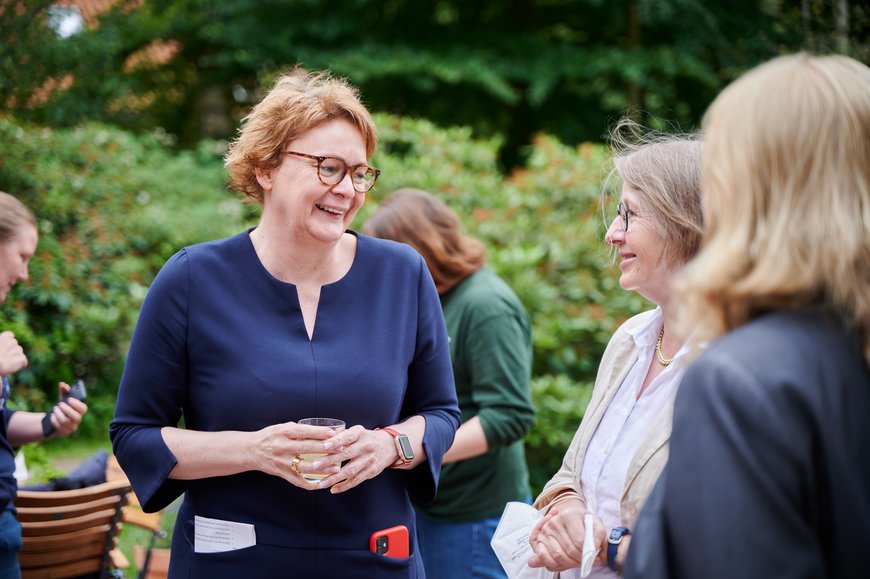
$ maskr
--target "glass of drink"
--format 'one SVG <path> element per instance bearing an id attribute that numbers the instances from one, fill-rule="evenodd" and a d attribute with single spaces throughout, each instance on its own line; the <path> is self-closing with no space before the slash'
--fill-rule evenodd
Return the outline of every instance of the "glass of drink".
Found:
<path id="1" fill-rule="evenodd" d="M 345 424 L 342 420 L 331 418 L 305 418 L 298 421 L 300 425 L 320 426 L 330 428 L 337 433 L 345 429 Z M 309 473 L 300 473 L 308 482 L 317 483 L 328 475 L 324 473 Z M 302 460 L 313 463 L 313 462 L 326 455 L 326 453 L 307 453 L 299 455 Z M 340 466 L 339 461 L 334 464 Z"/>

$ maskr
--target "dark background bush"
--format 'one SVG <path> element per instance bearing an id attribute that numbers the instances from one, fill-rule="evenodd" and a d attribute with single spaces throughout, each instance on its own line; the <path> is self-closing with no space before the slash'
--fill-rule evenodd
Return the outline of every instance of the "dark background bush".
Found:
<path id="1" fill-rule="evenodd" d="M 531 138 L 541 130 L 570 143 L 600 140 L 612 122 L 630 108 L 644 124 L 676 122 L 687 129 L 696 126 L 713 96 L 743 71 L 778 54 L 797 51 L 841 52 L 870 63 L 870 10 L 865 0 L 731 0 L 724 2 L 689 0 L 330 0 L 154 0 L 131 2 L 97 2 L 105 11 L 86 10 L 78 33 L 60 36 L 51 29 L 60 16 L 78 13 L 75 1 L 31 0 L 0 3 L 0 110 L 52 126 L 72 126 L 95 119 L 142 132 L 160 125 L 188 148 L 204 138 L 228 138 L 275 72 L 299 64 L 311 69 L 329 69 L 358 85 L 372 110 L 429 119 L 443 126 L 471 126 L 477 135 L 501 135 L 499 156 L 504 168 L 523 166 Z"/>

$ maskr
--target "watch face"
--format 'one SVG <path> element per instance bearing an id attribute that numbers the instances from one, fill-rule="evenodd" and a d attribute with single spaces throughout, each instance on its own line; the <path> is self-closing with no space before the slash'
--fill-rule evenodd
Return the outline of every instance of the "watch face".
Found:
<path id="1" fill-rule="evenodd" d="M 404 460 L 409 461 L 414 459 L 414 454 L 409 440 L 407 435 L 402 434 L 397 437 L 397 442 L 398 440 L 400 450 Z"/>
<path id="2" fill-rule="evenodd" d="M 613 529 L 612 528 L 608 541 L 612 543 L 618 543 L 622 538 L 625 534 L 629 534 L 627 527 L 618 527 Z"/>

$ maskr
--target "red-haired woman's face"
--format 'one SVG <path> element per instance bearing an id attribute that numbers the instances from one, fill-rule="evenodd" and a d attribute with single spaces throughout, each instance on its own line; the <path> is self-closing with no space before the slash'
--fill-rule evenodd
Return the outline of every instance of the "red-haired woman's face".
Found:
<path id="1" fill-rule="evenodd" d="M 263 222 L 275 223 L 288 230 L 302 242 L 336 243 L 348 228 L 365 200 L 365 194 L 354 189 L 349 172 L 339 183 L 332 185 L 324 184 L 318 176 L 317 161 L 306 157 L 285 154 L 280 165 L 268 173 L 258 174 L 258 180 L 264 192 Z M 358 129 L 346 119 L 335 119 L 314 127 L 289 143 L 284 150 L 310 155 L 340 158 L 348 166 L 367 164 L 365 143 Z"/>

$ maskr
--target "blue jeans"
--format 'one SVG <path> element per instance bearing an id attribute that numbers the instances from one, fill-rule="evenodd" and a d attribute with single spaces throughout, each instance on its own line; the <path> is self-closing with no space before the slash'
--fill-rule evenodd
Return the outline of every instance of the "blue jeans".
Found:
<path id="1" fill-rule="evenodd" d="M 505 573 L 490 544 L 501 516 L 463 523 L 449 523 L 437 521 L 417 510 L 416 524 L 419 547 L 427 579 L 506 579 Z"/>
<path id="2" fill-rule="evenodd" d="M 21 526 L 14 516 L 11 511 L 5 511 L 0 516 L 0 576 L 4 579 L 20 579 L 21 577 L 18 559 L 18 553 L 21 549 L 22 545 L 22 541 Z"/>

